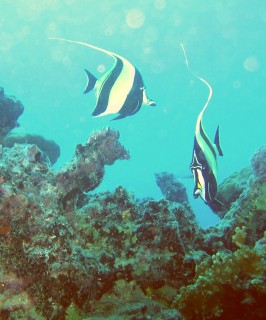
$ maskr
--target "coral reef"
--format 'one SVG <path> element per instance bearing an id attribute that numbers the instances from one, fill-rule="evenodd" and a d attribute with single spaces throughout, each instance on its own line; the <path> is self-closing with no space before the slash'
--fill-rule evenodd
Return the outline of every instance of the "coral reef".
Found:
<path id="1" fill-rule="evenodd" d="M 56 182 L 59 187 L 61 193 L 64 194 L 64 202 L 71 201 L 76 198 L 77 195 L 82 195 L 82 193 L 90 191 L 96 188 L 102 180 L 104 173 L 104 165 L 111 165 L 118 159 L 129 159 L 129 155 L 122 145 L 118 142 L 119 134 L 118 132 L 110 129 L 109 127 L 99 132 L 94 133 L 89 139 L 86 144 L 82 145 L 81 144 L 77 145 L 75 157 L 56 174 Z"/>
<path id="2" fill-rule="evenodd" d="M 22 114 L 24 110 L 24 106 L 22 105 L 20 101 L 17 100 L 13 97 L 9 97 L 4 94 L 4 90 L 1 86 L 0 89 L 0 143 L 2 143 L 3 139 L 8 133 L 10 131 L 14 128 L 18 127 L 19 125 L 17 121 L 18 117 Z"/>
<path id="3" fill-rule="evenodd" d="M 108 128 L 92 134 L 86 143 L 78 145 L 73 159 L 58 171 L 54 171 L 46 153 L 35 144 L 15 144 L 9 147 L 0 146 L 0 319 L 44 319 L 55 320 L 92 319 L 155 320 L 200 319 L 264 319 L 266 310 L 265 302 L 266 294 L 266 210 L 265 148 L 261 148 L 251 160 L 251 166 L 233 174 L 221 184 L 219 194 L 226 203 L 226 211 L 219 213 L 221 220 L 216 225 L 205 230 L 201 229 L 189 204 L 184 189 L 171 174 L 157 174 L 156 178 L 166 198 L 159 201 L 151 199 L 136 200 L 132 194 L 120 186 L 112 192 L 95 193 L 95 189 L 103 179 L 105 165 L 113 165 L 115 161 L 129 159 L 129 154 L 119 142 L 119 132 Z"/>
<path id="4" fill-rule="evenodd" d="M 32 134 L 17 130 L 11 130 L 20 126 L 17 120 L 24 111 L 24 107 L 21 102 L 15 99 L 15 97 L 9 97 L 4 94 L 4 89 L 0 86 L 0 144 L 6 147 L 12 147 L 15 143 L 22 144 L 36 144 L 42 151 L 46 153 L 52 164 L 54 164 L 57 160 L 60 155 L 60 149 L 59 145 L 52 140 L 48 140 L 41 136 L 36 134 Z"/>
<path id="5" fill-rule="evenodd" d="M 266 146 L 262 146 L 254 155 L 251 160 L 252 169 L 254 174 L 256 178 L 259 182 L 265 182 L 266 180 Z"/>
<path id="6" fill-rule="evenodd" d="M 238 172 L 235 172 L 232 174 L 227 178 L 219 185 L 217 194 L 216 198 L 221 202 L 224 204 L 223 209 L 223 211 L 212 211 L 215 213 L 221 218 L 223 218 L 225 214 L 230 208 L 231 204 L 233 204 L 240 196 L 247 186 L 252 174 L 252 171 L 250 167 L 246 167 Z"/>
<path id="7" fill-rule="evenodd" d="M 264 319 L 265 311 L 264 301 L 266 293 L 265 280 L 266 267 L 265 262 L 265 256 L 261 256 L 261 250 L 257 245 L 252 248 L 239 242 L 235 239 L 243 239 L 243 235 L 238 235 L 243 231 L 237 227 L 233 238 L 239 247 L 236 251 L 219 251 L 215 254 L 204 259 L 201 263 L 197 265 L 195 278 L 192 284 L 181 288 L 180 292 L 174 301 L 174 305 L 179 309 L 186 319 L 201 319 L 205 318 L 234 319 Z M 259 240 L 266 246 L 266 238 Z"/>
<path id="8" fill-rule="evenodd" d="M 173 174 L 165 172 L 160 172 L 162 173 L 157 173 L 155 174 L 156 182 L 165 198 L 167 200 L 180 203 L 188 203 L 188 198 L 185 187 Z"/>
<path id="9" fill-rule="evenodd" d="M 32 134 L 21 132 L 15 131 L 13 130 L 4 138 L 3 145 L 10 148 L 13 147 L 15 143 L 20 144 L 34 144 L 46 154 L 51 162 L 52 165 L 56 162 L 60 155 L 60 148 L 58 144 L 57 144 L 52 140 L 48 140 L 41 136 L 36 134 Z"/>
<path id="10" fill-rule="evenodd" d="M 263 319 L 265 292 L 266 227 L 265 184 L 261 184 L 251 175 L 248 183 L 219 224 L 206 230 L 200 228 L 189 205 L 164 200 L 158 201 L 150 200 L 139 202 L 121 186 L 112 193 L 108 192 L 83 195 L 84 191 L 93 190 L 102 180 L 105 164 L 111 165 L 116 159 L 128 159 L 128 154 L 118 141 L 119 134 L 109 128 L 92 135 L 86 144 L 77 146 L 76 154 L 70 162 L 58 172 L 52 171 L 47 156 L 35 145 L 15 145 L 11 148 L 2 148 L 1 156 L 0 218 L 1 222 L 0 235 L 1 296 L 0 315 L 3 319 L 12 319 L 19 316 L 26 318 L 43 319 L 192 319 L 212 318 L 225 319 L 230 315 L 237 319 L 238 307 L 243 309 L 242 319 Z"/>

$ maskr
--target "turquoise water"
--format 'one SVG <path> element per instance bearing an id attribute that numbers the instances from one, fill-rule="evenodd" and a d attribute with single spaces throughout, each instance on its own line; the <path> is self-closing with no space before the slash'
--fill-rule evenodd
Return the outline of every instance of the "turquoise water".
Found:
<path id="1" fill-rule="evenodd" d="M 134 193 L 136 197 L 163 197 L 155 182 L 154 173 L 164 171 L 175 173 L 181 178 L 188 176 L 191 157 L 196 119 L 208 96 L 208 89 L 188 72 L 180 46 L 181 41 L 186 49 L 191 68 L 210 83 L 213 89 L 213 97 L 203 119 L 205 129 L 212 138 L 219 123 L 220 127 L 221 145 L 225 156 L 219 159 L 219 181 L 248 165 L 252 155 L 265 142 L 266 102 L 266 47 L 265 43 L 266 23 L 266 7 L 264 1 L 248 1 L 154 0 L 131 1 L 99 0 L 48 0 L 44 1 L 24 0 L 0 0 L 0 84 L 8 95 L 13 95 L 23 103 L 25 110 L 19 121 L 22 130 L 43 135 L 47 138 L 55 140 L 61 146 L 61 156 L 56 165 L 55 170 L 72 158 L 76 144 L 85 142 L 93 131 L 108 126 L 120 131 L 122 144 L 130 151 L 131 157 L 130 161 L 121 161 L 106 169 L 106 176 L 98 190 L 113 190 L 120 184 Z M 149 97 L 157 102 L 157 107 L 143 106 L 136 115 L 117 121 L 111 121 L 112 117 L 91 118 L 95 102 L 95 93 L 82 94 L 86 84 L 85 67 L 98 76 L 113 65 L 113 60 L 103 53 L 70 43 L 48 40 L 49 37 L 60 37 L 89 43 L 120 54 L 136 65 L 142 74 Z M 207 226 L 216 222 L 216 217 L 200 199 L 194 200 L 191 196 L 194 185 L 192 179 L 183 179 L 193 207 L 201 224 Z"/>

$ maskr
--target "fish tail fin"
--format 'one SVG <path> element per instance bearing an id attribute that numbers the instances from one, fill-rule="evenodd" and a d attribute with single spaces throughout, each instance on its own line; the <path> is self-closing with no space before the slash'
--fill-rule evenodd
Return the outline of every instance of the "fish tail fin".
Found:
<path id="1" fill-rule="evenodd" d="M 214 143 L 215 144 L 219 155 L 222 156 L 223 156 L 223 154 L 222 150 L 220 146 L 220 137 L 219 130 L 219 126 L 218 126 L 215 134 Z"/>
<path id="2" fill-rule="evenodd" d="M 84 95 L 85 94 L 89 92 L 94 88 L 97 81 L 97 78 L 90 72 L 86 69 L 84 69 L 86 73 L 87 77 L 87 85 L 84 91 Z"/>

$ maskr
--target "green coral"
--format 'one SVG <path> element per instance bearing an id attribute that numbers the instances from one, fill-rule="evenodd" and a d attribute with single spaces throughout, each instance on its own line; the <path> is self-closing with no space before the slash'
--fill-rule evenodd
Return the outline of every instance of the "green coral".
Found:
<path id="1" fill-rule="evenodd" d="M 255 200 L 254 201 L 254 206 L 256 210 L 266 211 L 266 183 L 262 183 L 264 184 L 261 184 L 257 195 Z"/>
<path id="2" fill-rule="evenodd" d="M 181 311 L 186 319 L 195 319 L 220 318 L 231 312 L 232 304 L 241 306 L 245 309 L 245 303 L 249 303 L 254 300 L 253 294 L 258 300 L 266 295 L 266 289 L 264 283 L 266 268 L 265 261 L 258 251 L 244 244 L 246 235 L 245 228 L 237 228 L 233 240 L 239 248 L 233 252 L 227 250 L 218 252 L 211 257 L 207 257 L 197 266 L 194 281 L 191 285 L 183 286 L 174 301 L 173 305 Z M 245 296 L 242 295 L 245 288 Z M 260 313 L 258 307 L 258 314 Z"/>
<path id="3" fill-rule="evenodd" d="M 65 320 L 82 320 L 83 318 L 80 314 L 76 307 L 75 307 L 74 303 L 71 303 L 67 309 L 66 311 L 66 315 Z"/>

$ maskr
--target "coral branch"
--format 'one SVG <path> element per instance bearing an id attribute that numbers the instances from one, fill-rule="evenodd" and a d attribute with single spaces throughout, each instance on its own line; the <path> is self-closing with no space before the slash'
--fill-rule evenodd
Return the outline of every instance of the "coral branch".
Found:
<path id="1" fill-rule="evenodd" d="M 119 142 L 118 139 L 120 133 L 109 128 L 107 128 L 92 135 L 86 144 L 82 145 L 77 145 L 76 150 L 76 154 L 72 161 L 65 166 L 56 176 L 56 180 L 61 192 L 65 194 L 67 198 L 72 197 L 77 194 L 90 191 L 96 188 L 101 183 L 104 173 L 104 165 L 112 165 L 117 159 L 129 159 L 129 154 Z"/>

